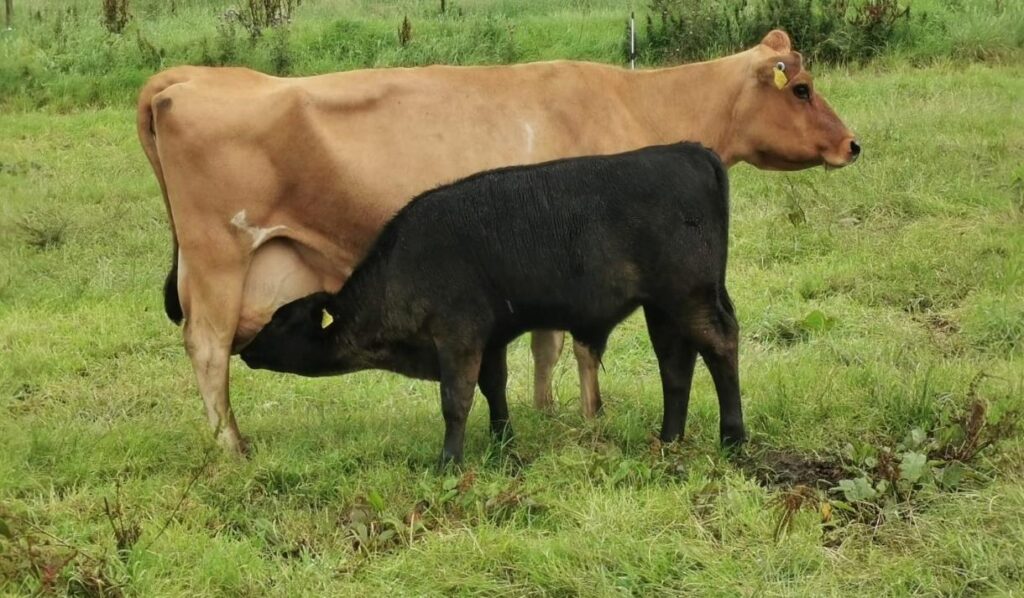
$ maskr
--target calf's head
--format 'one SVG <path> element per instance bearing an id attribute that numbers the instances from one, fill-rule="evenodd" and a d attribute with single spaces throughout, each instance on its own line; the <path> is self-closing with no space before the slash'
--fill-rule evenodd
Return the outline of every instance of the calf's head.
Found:
<path id="1" fill-rule="evenodd" d="M 337 337 L 330 328 L 330 319 L 326 308 L 331 295 L 327 293 L 316 293 L 288 303 L 276 310 L 271 320 L 240 353 L 242 360 L 251 368 L 313 376 L 342 373 L 337 357 Z"/>
<path id="2" fill-rule="evenodd" d="M 792 50 L 789 36 L 779 29 L 767 34 L 760 44 L 749 52 L 751 59 L 747 64 L 748 69 L 734 107 L 730 162 L 745 161 L 759 168 L 778 170 L 797 170 L 820 165 L 841 167 L 855 162 L 861 151 L 854 135 L 843 123 L 822 96 L 815 90 L 812 77 L 804 68 L 801 55 Z"/>

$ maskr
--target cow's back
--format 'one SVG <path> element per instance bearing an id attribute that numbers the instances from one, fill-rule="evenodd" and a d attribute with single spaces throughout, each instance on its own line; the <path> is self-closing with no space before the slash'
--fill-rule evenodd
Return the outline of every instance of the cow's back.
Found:
<path id="1" fill-rule="evenodd" d="M 629 92 L 625 70 L 588 63 L 556 62 L 498 67 L 437 67 L 365 70 L 302 78 L 277 78 L 242 69 L 184 67 L 154 77 L 175 82 L 149 96 L 148 108 L 152 110 L 158 177 L 162 176 L 175 235 L 185 257 L 209 255 L 208 239 L 217 234 L 238 237 L 238 250 L 250 254 L 261 280 L 247 280 L 240 330 L 257 330 L 276 306 L 318 290 L 337 291 L 388 219 L 416 194 L 472 173 L 514 164 L 530 164 L 569 156 L 615 153 L 650 144 L 651 124 L 634 117 L 623 98 Z M 291 260 L 264 260 L 272 265 L 260 268 L 260 246 L 273 240 Z M 184 312 L 188 314 L 188 290 L 180 271 L 177 278 Z M 313 287 L 287 281 L 319 280 Z M 289 279 L 291 270 L 304 275 Z"/>

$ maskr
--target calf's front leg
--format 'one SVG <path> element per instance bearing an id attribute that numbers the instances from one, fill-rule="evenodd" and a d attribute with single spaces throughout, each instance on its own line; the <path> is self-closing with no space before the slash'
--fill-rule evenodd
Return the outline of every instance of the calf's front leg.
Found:
<path id="1" fill-rule="evenodd" d="M 491 431 L 495 439 L 503 443 L 512 437 L 512 430 L 510 426 L 506 392 L 507 374 L 506 346 L 501 346 L 487 349 L 484 353 L 480 368 L 479 385 L 481 390 L 488 402 L 489 410 Z"/>
<path id="2" fill-rule="evenodd" d="M 696 349 L 689 343 L 668 314 L 655 306 L 650 305 L 643 307 L 649 335 L 658 361 L 662 385 L 664 408 L 663 422 L 660 438 L 663 442 L 672 442 L 681 438 L 684 434 L 692 382 L 697 354 Z"/>
<path id="3" fill-rule="evenodd" d="M 439 347 L 440 383 L 442 415 L 445 421 L 445 433 L 440 465 L 443 467 L 450 463 L 458 464 L 462 462 L 466 421 L 472 404 L 474 391 L 480 374 L 481 353 L 477 351 L 452 351 Z"/>

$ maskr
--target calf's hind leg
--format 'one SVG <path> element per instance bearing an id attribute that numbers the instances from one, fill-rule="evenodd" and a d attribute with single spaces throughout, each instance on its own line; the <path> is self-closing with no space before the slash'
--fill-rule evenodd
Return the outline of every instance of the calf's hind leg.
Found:
<path id="1" fill-rule="evenodd" d="M 681 437 L 684 433 L 697 351 L 684 335 L 680 334 L 677 326 L 670 316 L 655 306 L 644 306 L 644 313 L 651 342 L 658 360 L 663 392 L 664 410 L 663 422 L 660 439 L 665 442 L 672 442 Z"/>
<path id="2" fill-rule="evenodd" d="M 720 409 L 720 437 L 723 445 L 733 446 L 742 443 L 746 439 L 741 406 L 738 367 L 738 327 L 733 306 L 723 285 L 714 293 L 708 306 L 697 314 L 693 314 L 684 322 L 684 329 L 696 346 L 711 374 L 717 392 Z"/>
<path id="3" fill-rule="evenodd" d="M 488 348 L 484 353 L 481 364 L 478 383 L 481 390 L 488 402 L 491 432 L 496 439 L 503 442 L 511 438 L 512 430 L 510 425 L 506 394 L 507 372 L 506 346 Z"/>

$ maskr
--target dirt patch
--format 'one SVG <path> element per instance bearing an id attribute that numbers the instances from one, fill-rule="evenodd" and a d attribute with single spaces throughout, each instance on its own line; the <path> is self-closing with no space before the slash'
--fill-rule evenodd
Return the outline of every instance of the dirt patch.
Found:
<path id="1" fill-rule="evenodd" d="M 959 336 L 961 330 L 960 325 L 954 320 L 935 311 L 922 314 L 916 314 L 912 316 L 913 320 L 921 325 L 928 333 L 934 345 L 940 349 L 945 356 L 954 356 L 962 353 L 963 349 Z"/>
<path id="2" fill-rule="evenodd" d="M 736 459 L 736 464 L 745 474 L 754 479 L 765 488 L 774 489 L 789 489 L 798 486 L 804 486 L 826 491 L 836 486 L 840 480 L 847 478 L 848 474 L 839 457 L 823 457 L 815 455 L 811 456 L 784 450 L 772 449 L 760 451 L 750 452 Z"/>
<path id="3" fill-rule="evenodd" d="M 960 327 L 958 323 L 951 319 L 941 314 L 932 312 L 921 316 L 916 319 L 923 324 L 930 330 L 936 333 L 947 335 L 956 334 L 960 332 Z"/>

